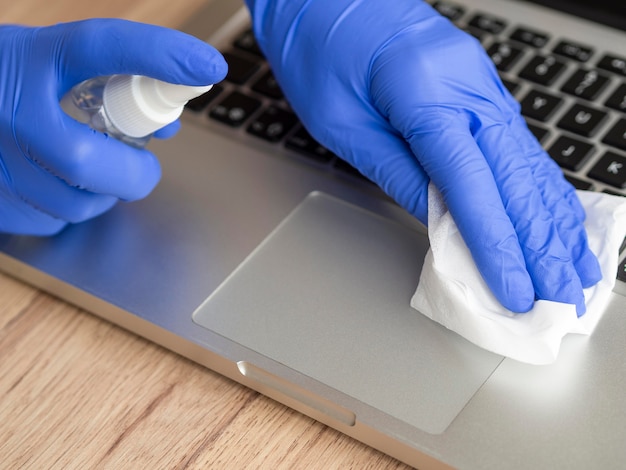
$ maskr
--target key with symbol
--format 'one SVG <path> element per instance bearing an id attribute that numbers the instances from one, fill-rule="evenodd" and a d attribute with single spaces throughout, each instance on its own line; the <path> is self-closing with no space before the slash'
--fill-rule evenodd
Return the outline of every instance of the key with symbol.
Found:
<path id="1" fill-rule="evenodd" d="M 607 113 L 603 111 L 579 104 L 574 104 L 565 114 L 558 123 L 558 126 L 563 129 L 588 137 L 592 136 L 607 116 Z"/>
<path id="2" fill-rule="evenodd" d="M 597 163 L 591 170 L 588 175 L 589 177 L 618 188 L 622 189 L 626 188 L 626 157 L 611 151 L 605 153 Z"/>
<path id="3" fill-rule="evenodd" d="M 548 151 L 550 155 L 560 166 L 569 170 L 575 171 L 581 168 L 589 156 L 593 153 L 594 147 L 592 144 L 580 140 L 565 136 L 560 136 L 556 142 L 552 144 Z"/>

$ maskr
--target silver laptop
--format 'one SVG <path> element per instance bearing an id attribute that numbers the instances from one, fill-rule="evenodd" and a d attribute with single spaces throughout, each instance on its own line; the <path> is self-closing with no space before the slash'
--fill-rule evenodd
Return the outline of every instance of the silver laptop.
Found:
<path id="1" fill-rule="evenodd" d="M 92 221 L 70 227 L 53 238 L 0 236 L 0 269 L 269 396 L 417 468 L 617 468 L 626 461 L 626 284 L 619 279 L 610 306 L 592 337 L 566 336 L 558 361 L 551 366 L 529 366 L 486 352 L 434 323 L 409 307 L 428 245 L 426 230 L 355 171 L 313 140 L 289 109 L 251 35 L 248 14 L 238 0 L 211 0 L 185 29 L 222 49 L 230 65 L 229 77 L 209 94 L 191 102 L 184 114 L 182 130 L 174 139 L 150 143 L 163 164 L 163 179 L 156 191 L 143 201 L 125 204 Z M 624 194 L 626 177 L 626 6 L 613 0 L 572 1 L 458 0 L 432 3 L 443 14 L 480 39 L 522 107 L 530 127 L 578 188 Z M 626 275 L 623 260 L 618 277 Z"/>

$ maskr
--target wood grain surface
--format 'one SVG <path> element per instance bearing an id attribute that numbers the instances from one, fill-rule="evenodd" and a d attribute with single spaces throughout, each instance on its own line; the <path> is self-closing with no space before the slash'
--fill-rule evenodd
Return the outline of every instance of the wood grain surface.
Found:
<path id="1" fill-rule="evenodd" d="M 0 469 L 92 469 L 266 468 L 375 469 L 406 468 L 403 464 L 261 395 L 51 296 L 6 276 L 0 275 Z M 96 2 L 75 0 L 0 0 L 0 22 L 42 25 L 91 17 L 118 17 L 175 27 L 179 25 L 202 4 L 203 0 L 109 0 Z"/>

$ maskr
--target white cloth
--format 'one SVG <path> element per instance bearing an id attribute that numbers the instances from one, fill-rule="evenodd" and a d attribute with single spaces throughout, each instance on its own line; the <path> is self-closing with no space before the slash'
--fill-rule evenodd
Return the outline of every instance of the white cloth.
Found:
<path id="1" fill-rule="evenodd" d="M 599 259 L 603 278 L 597 285 L 585 290 L 587 312 L 578 319 L 574 305 L 548 301 L 537 301 L 531 311 L 523 314 L 516 314 L 506 309 L 496 300 L 479 273 L 472 257 L 446 207 L 440 194 L 431 184 L 429 188 L 429 236 L 431 247 L 426 257 L 417 288 L 410 305 L 426 316 L 459 334 L 475 344 L 498 354 L 531 364 L 549 364 L 557 358 L 562 338 L 569 333 L 591 335 L 605 309 L 615 283 L 618 263 L 619 249 L 626 233 L 626 198 L 595 192 L 580 191 L 578 195 L 587 214 L 585 225 L 591 249 Z"/>

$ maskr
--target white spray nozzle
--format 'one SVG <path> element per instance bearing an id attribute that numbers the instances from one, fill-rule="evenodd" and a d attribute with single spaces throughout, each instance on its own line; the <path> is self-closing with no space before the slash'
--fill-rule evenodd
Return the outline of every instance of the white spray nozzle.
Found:
<path id="1" fill-rule="evenodd" d="M 103 93 L 103 105 L 107 114 L 113 125 L 125 134 L 131 137 L 144 137 L 174 121 L 181 115 L 185 104 L 190 100 L 210 90 L 212 85 L 202 86 L 188 86 L 168 83 L 145 76 L 133 75 L 113 75 L 106 83 Z"/>

